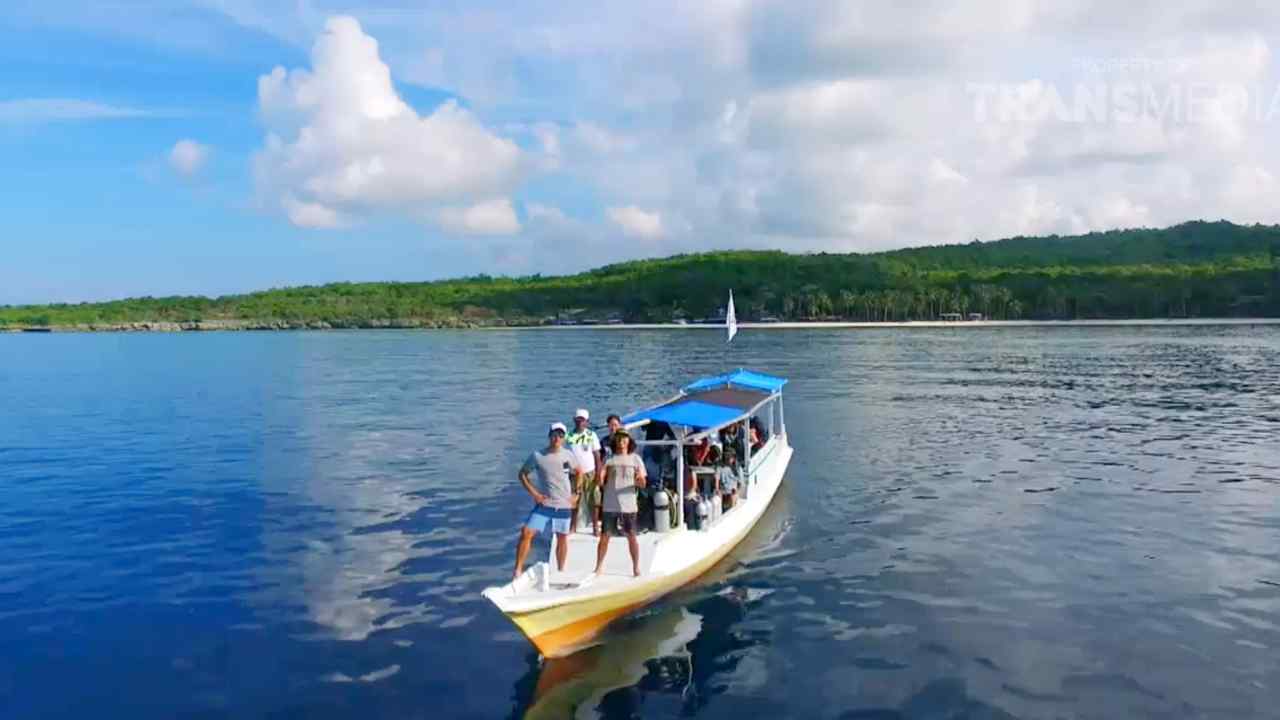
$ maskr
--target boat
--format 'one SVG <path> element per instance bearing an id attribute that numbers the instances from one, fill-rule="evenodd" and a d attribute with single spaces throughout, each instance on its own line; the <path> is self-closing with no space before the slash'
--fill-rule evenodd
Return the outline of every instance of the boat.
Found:
<path id="1" fill-rule="evenodd" d="M 612 621 L 653 602 L 702 576 L 744 539 L 774 500 L 793 453 L 786 431 L 782 397 L 784 378 L 740 368 L 728 373 L 702 378 L 684 386 L 673 398 L 622 417 L 624 427 L 663 430 L 658 440 L 644 438 L 659 433 L 633 432 L 638 452 L 674 454 L 674 478 L 684 478 L 684 447 L 699 444 L 704 437 L 713 437 L 723 428 L 757 418 L 766 431 L 763 444 L 753 453 L 748 443 L 742 459 L 737 504 L 695 530 L 697 519 L 684 517 L 684 482 L 675 483 L 675 520 L 665 532 L 655 530 L 638 534 L 641 576 L 633 577 L 627 542 L 611 541 L 602 574 L 594 575 L 598 538 L 585 528 L 569 536 L 568 561 L 561 571 L 551 559 L 533 564 L 511 583 L 485 589 L 482 595 L 507 616 L 545 657 L 562 657 L 586 646 Z"/>

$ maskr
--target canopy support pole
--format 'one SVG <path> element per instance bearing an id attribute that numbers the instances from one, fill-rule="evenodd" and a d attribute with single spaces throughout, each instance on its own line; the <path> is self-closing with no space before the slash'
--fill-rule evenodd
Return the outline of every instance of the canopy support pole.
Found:
<path id="1" fill-rule="evenodd" d="M 678 439 L 676 463 L 677 505 L 677 526 L 683 527 L 685 519 L 684 516 L 684 445 L 683 440 L 685 436 L 685 430 L 682 427 L 674 429 Z"/>
<path id="2" fill-rule="evenodd" d="M 750 425 L 749 421 L 743 421 L 742 426 L 739 432 L 742 433 L 745 460 L 743 465 L 744 479 L 744 485 L 750 488 L 751 484 L 751 454 L 752 446 L 750 434 Z M 752 490 L 748 488 L 748 496 Z"/>
<path id="3" fill-rule="evenodd" d="M 777 395 L 777 402 L 779 414 L 780 430 L 785 437 L 786 433 L 785 417 L 783 401 L 781 394 Z"/>

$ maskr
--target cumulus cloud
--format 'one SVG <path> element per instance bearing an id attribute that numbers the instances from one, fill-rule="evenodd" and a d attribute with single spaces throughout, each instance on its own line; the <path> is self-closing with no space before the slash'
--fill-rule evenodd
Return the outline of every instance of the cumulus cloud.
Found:
<path id="1" fill-rule="evenodd" d="M 190 139 L 183 139 L 176 142 L 170 151 L 168 157 L 170 167 L 181 176 L 188 178 L 193 177 L 201 171 L 207 162 L 211 151 L 208 146 Z"/>
<path id="2" fill-rule="evenodd" d="M 660 213 L 646 211 L 634 206 L 624 207 L 611 207 L 606 210 L 607 217 L 628 237 L 644 239 L 653 239 L 662 237 L 665 233 Z"/>
<path id="3" fill-rule="evenodd" d="M 329 19 L 311 51 L 311 68 L 287 71 L 280 66 L 258 80 L 259 112 L 268 130 L 265 145 L 254 160 L 259 193 L 268 204 L 279 204 L 295 224 L 307 227 L 329 227 L 377 212 L 398 212 L 434 218 L 452 232 L 511 232 L 517 229 L 508 197 L 522 173 L 522 152 L 515 142 L 492 133 L 470 111 L 450 99 L 423 116 L 401 98 L 393 84 L 390 70 L 380 56 L 378 41 L 365 33 L 357 19 L 343 16 Z"/>

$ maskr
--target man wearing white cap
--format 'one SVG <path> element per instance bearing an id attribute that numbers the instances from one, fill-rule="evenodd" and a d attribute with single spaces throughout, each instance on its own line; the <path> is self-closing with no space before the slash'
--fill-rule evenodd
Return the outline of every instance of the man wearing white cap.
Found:
<path id="1" fill-rule="evenodd" d="M 574 430 L 568 433 L 565 439 L 566 446 L 574 455 L 582 471 L 577 491 L 580 497 L 572 518 L 570 532 L 576 532 L 581 517 L 592 527 L 593 534 L 598 534 L 600 519 L 596 510 L 600 503 L 596 497 L 597 490 L 595 482 L 596 472 L 602 465 L 601 446 L 598 436 L 588 427 L 589 413 L 587 409 L 578 409 L 574 415 Z"/>
<path id="2" fill-rule="evenodd" d="M 567 550 L 570 519 L 579 498 L 574 489 L 580 483 L 581 469 L 575 455 L 563 446 L 566 430 L 564 423 L 557 422 L 550 425 L 547 448 L 531 453 L 518 473 L 519 481 L 534 500 L 535 506 L 521 530 L 518 542 L 513 580 L 520 576 L 534 536 L 550 529 L 556 537 L 557 568 L 563 572 L 567 559 Z"/>

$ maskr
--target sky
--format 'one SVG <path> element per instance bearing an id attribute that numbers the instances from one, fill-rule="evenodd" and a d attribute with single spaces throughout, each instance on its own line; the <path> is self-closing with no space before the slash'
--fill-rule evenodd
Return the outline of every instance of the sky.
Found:
<path id="1" fill-rule="evenodd" d="M 622 259 L 726 248 L 848 252 L 1226 218 L 1241 223 L 1278 223 L 1280 80 L 1271 43 L 1280 28 L 1280 6 L 1258 3 L 1050 0 L 866 2 L 567 2 L 247 0 L 12 0 L 0 11 L 0 304 L 88 301 L 139 295 L 220 294 L 331 281 L 424 280 L 475 274 L 570 273 Z"/>

